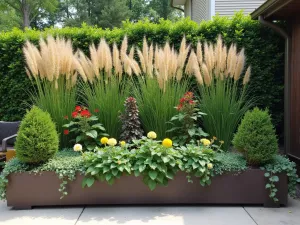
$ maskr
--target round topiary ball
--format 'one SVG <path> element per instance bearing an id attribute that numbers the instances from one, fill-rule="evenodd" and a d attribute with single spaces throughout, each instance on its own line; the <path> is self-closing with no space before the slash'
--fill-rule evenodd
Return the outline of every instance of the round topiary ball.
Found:
<path id="1" fill-rule="evenodd" d="M 239 127 L 237 132 L 234 137 L 233 142 L 234 147 L 239 151 L 243 153 L 248 163 L 248 164 L 256 166 L 262 165 L 272 160 L 278 151 L 278 145 L 274 127 L 272 124 L 270 114 L 269 116 L 268 110 L 261 110 L 255 107 L 252 111 L 248 111 L 245 115 Z"/>
<path id="2" fill-rule="evenodd" d="M 15 149 L 16 147 L 16 155 L 19 160 L 26 163 L 33 164 L 37 164 L 45 162 L 55 155 L 56 152 L 58 151 L 59 143 L 58 135 L 56 131 L 55 125 L 51 119 L 49 113 L 43 111 L 37 107 L 34 106 L 25 116 L 21 123 L 16 140 Z"/>

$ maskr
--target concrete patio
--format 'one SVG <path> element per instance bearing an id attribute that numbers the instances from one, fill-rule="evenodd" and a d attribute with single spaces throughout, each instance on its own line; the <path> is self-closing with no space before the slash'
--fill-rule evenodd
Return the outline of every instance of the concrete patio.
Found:
<path id="1" fill-rule="evenodd" d="M 0 202 L 0 225 L 48 225 L 82 225 L 86 224 L 91 225 L 113 225 L 117 224 L 136 225 L 146 224 L 153 225 L 196 225 L 200 224 L 211 225 L 300 225 L 300 200 L 289 199 L 289 207 L 272 209 L 259 207 L 242 207 L 238 206 L 234 207 L 206 206 L 160 207 L 79 207 L 49 208 L 35 208 L 31 210 L 22 210 L 18 211 L 7 207 L 5 202 Z"/>

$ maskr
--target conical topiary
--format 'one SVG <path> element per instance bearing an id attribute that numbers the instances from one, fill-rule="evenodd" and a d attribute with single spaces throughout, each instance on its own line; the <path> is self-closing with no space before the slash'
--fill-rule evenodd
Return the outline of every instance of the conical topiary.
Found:
<path id="1" fill-rule="evenodd" d="M 137 106 L 136 99 L 132 97 L 128 97 L 130 98 L 127 98 L 124 105 L 125 107 L 125 111 L 120 117 L 122 124 L 122 129 L 120 137 L 120 140 L 122 140 L 130 143 L 132 140 L 141 138 L 143 134 L 143 131 L 141 127 L 141 123 L 139 119 L 139 111 Z"/>
<path id="2" fill-rule="evenodd" d="M 274 127 L 271 122 L 271 118 L 267 110 L 263 111 L 255 107 L 252 111 L 248 111 L 245 115 L 239 127 L 237 132 L 234 137 L 233 142 L 234 147 L 239 151 L 244 154 L 248 164 L 257 166 L 262 165 L 272 160 L 278 151 L 278 145 Z"/>
<path id="3" fill-rule="evenodd" d="M 16 140 L 16 146 L 15 144 L 16 151 L 16 155 L 19 160 L 26 163 L 32 164 L 36 164 L 45 162 L 55 155 L 58 150 L 59 145 L 59 141 L 55 126 L 49 114 L 34 106 L 30 111 L 28 111 L 21 123 Z"/>

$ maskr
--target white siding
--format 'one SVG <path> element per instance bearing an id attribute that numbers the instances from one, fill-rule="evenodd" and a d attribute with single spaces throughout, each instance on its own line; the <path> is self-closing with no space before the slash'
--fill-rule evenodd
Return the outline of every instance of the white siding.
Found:
<path id="1" fill-rule="evenodd" d="M 234 15 L 234 12 L 237 11 L 244 10 L 245 15 L 246 14 L 250 14 L 252 12 L 264 3 L 267 0 L 215 0 L 216 9 L 215 10 L 216 15 L 217 13 L 222 16 L 230 16 Z"/>
<path id="2" fill-rule="evenodd" d="M 190 17 L 192 20 L 191 15 L 191 0 L 187 0 L 184 6 L 185 16 L 186 17 Z"/>
<path id="3" fill-rule="evenodd" d="M 210 12 L 210 0 L 192 0 L 192 16 L 191 16 L 193 20 L 199 23 L 200 22 L 203 20 L 209 20 L 211 19 Z"/>

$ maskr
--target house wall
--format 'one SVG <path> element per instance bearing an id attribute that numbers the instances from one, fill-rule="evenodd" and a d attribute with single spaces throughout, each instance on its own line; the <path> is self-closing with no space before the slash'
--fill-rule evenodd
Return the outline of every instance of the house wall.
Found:
<path id="1" fill-rule="evenodd" d="M 192 20 L 191 13 L 191 0 L 187 0 L 184 6 L 185 17 L 190 17 Z"/>
<path id="2" fill-rule="evenodd" d="M 264 3 L 267 0 L 215 0 L 215 14 L 218 14 L 222 16 L 232 16 L 236 10 L 237 11 L 244 10 L 245 15 L 246 14 L 250 14 L 252 12 Z"/>
<path id="3" fill-rule="evenodd" d="M 210 10 L 210 1 L 212 0 L 192 0 L 192 19 L 197 22 L 199 23 L 200 22 L 203 20 L 209 20 L 211 19 Z"/>

